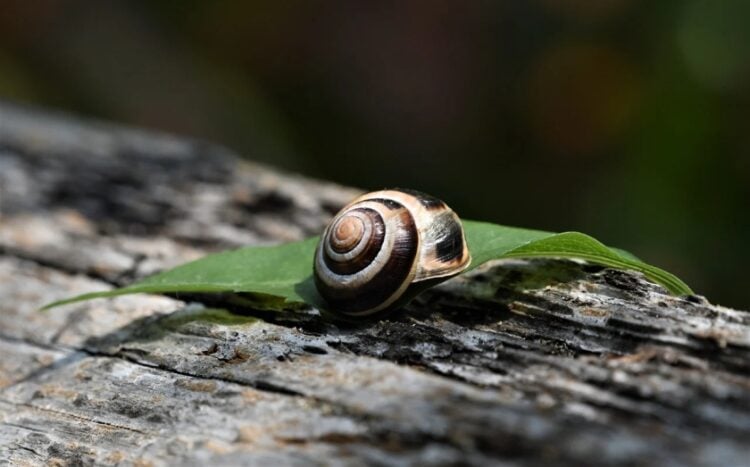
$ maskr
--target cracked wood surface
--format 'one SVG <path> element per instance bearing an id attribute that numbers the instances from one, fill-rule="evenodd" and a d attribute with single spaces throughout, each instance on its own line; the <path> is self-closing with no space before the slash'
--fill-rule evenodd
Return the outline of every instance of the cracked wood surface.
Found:
<path id="1" fill-rule="evenodd" d="M 318 234 L 330 216 L 358 191 L 283 173 L 240 160 L 229 151 L 210 144 L 0 105 L 0 465 L 452 465 L 539 464 L 748 465 L 750 446 L 750 313 L 712 305 L 701 297 L 676 298 L 635 274 L 569 261 L 500 261 L 426 292 L 404 311 L 385 320 L 357 325 L 324 320 L 314 309 L 270 311 L 235 307 L 225 296 L 128 296 L 73 305 L 43 313 L 36 308 L 52 300 L 120 285 L 207 253 L 243 245 L 276 243 Z"/>

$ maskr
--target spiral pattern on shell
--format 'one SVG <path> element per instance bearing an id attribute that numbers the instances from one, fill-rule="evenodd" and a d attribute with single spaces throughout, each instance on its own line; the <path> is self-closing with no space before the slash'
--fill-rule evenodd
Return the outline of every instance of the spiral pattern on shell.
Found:
<path id="1" fill-rule="evenodd" d="M 356 199 L 337 214 L 325 230 L 315 254 L 314 273 L 316 287 L 331 309 L 348 315 L 361 316 L 389 310 L 402 303 L 416 284 L 435 281 L 455 275 L 469 265 L 470 258 L 459 219 L 442 201 L 425 194 L 408 190 L 384 190 L 366 194 Z"/>

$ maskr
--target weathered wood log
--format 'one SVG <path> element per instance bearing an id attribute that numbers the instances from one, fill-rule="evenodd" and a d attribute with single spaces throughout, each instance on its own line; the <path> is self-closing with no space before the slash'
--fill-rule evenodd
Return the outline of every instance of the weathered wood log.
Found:
<path id="1" fill-rule="evenodd" d="M 500 261 L 427 292 L 404 310 L 384 320 L 354 325 L 331 322 L 312 309 L 273 312 L 235 308 L 221 296 L 127 296 L 39 312 L 37 307 L 51 300 L 119 285 L 210 252 L 242 245 L 279 243 L 319 233 L 329 217 L 358 191 L 286 174 L 240 160 L 228 150 L 209 144 L 1 105 L 0 120 L 0 464 L 250 465 L 486 465 L 500 463 L 748 465 L 750 456 L 750 313 L 714 306 L 700 296 L 674 297 L 639 275 L 571 261 Z"/>

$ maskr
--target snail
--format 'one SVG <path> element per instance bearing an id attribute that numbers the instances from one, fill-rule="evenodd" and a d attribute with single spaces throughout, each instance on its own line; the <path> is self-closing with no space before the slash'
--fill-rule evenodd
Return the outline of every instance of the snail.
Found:
<path id="1" fill-rule="evenodd" d="M 417 191 L 402 189 L 392 189 L 367 193 L 358 197 L 336 214 L 325 230 L 315 251 L 314 266 L 314 279 L 317 290 L 332 311 L 351 316 L 363 316 L 386 313 L 405 304 L 425 288 L 452 277 L 467 268 L 471 260 L 461 222 L 456 214 L 441 200 Z"/>

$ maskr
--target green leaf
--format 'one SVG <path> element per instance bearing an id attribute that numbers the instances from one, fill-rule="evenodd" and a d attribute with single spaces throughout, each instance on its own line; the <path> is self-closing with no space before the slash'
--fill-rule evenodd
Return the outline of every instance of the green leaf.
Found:
<path id="1" fill-rule="evenodd" d="M 649 279 L 663 286 L 672 293 L 678 295 L 692 294 L 690 287 L 674 275 L 666 271 L 641 261 L 635 256 L 623 250 L 608 247 L 590 236 L 577 232 L 567 232 L 556 234 L 546 232 L 505 227 L 494 224 L 472 221 L 463 221 L 468 245 L 473 257 L 471 269 L 493 259 L 504 258 L 530 258 L 537 257 L 581 259 L 594 263 L 618 269 L 633 270 L 641 272 Z"/>
<path id="2" fill-rule="evenodd" d="M 272 247 L 249 247 L 211 255 L 150 277 L 127 287 L 81 295 L 46 305 L 44 309 L 95 298 L 102 298 L 135 293 L 222 293 L 254 293 L 279 297 L 291 302 L 304 302 L 323 308 L 323 304 L 314 287 L 312 277 L 312 267 L 314 252 L 318 237 Z M 638 271 L 675 294 L 692 294 L 691 289 L 682 281 L 670 273 L 643 262 L 630 253 L 608 247 L 591 237 L 577 232 L 554 233 L 516 228 L 475 221 L 464 221 L 465 234 L 472 257 L 470 270 L 492 259 L 545 257 L 552 258 L 576 258 L 610 267 Z"/>
<path id="3" fill-rule="evenodd" d="M 311 279 L 313 257 L 318 238 L 314 237 L 303 241 L 268 247 L 248 247 L 207 256 L 152 276 L 127 287 L 106 291 L 89 293 L 45 305 L 44 309 L 85 300 L 137 293 L 199 293 L 244 292 L 264 294 L 283 298 L 291 302 L 304 302 L 316 304 L 320 301 L 315 294 Z"/>

